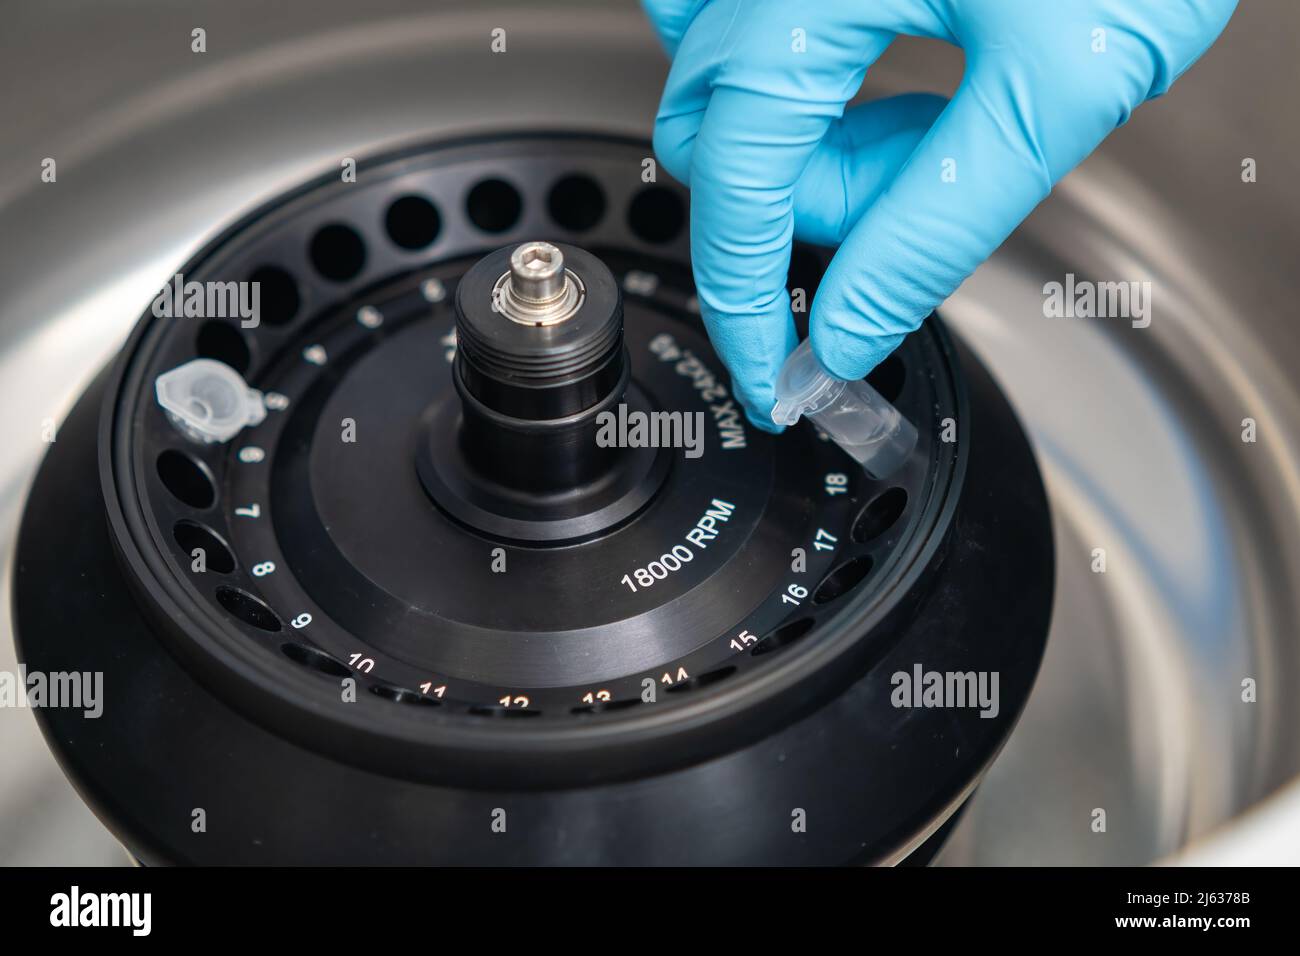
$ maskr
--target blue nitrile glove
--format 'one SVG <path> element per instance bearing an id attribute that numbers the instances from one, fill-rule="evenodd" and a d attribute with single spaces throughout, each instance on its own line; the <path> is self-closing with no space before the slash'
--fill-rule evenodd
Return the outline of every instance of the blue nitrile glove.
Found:
<path id="1" fill-rule="evenodd" d="M 712 340 L 731 372 L 735 390 L 755 423 L 770 430 L 775 376 L 796 341 L 786 283 L 792 238 L 840 245 L 811 307 L 810 332 L 815 353 L 827 369 L 843 379 L 859 379 L 881 361 L 996 248 L 1064 175 L 1082 160 L 1142 102 L 1164 93 L 1224 29 L 1236 0 L 687 0 L 642 0 L 674 60 L 655 126 L 655 149 L 663 166 L 692 190 L 691 243 L 699 298 Z M 905 95 L 844 109 L 870 67 L 898 33 L 940 38 L 965 48 L 966 75 L 950 103 L 931 95 Z"/>

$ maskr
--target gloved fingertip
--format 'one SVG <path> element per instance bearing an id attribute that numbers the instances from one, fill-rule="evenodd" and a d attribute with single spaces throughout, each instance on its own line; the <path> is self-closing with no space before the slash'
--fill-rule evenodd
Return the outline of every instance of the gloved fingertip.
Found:
<path id="1" fill-rule="evenodd" d="M 775 404 L 775 397 L 770 387 L 755 395 L 751 389 L 737 389 L 735 396 L 750 423 L 762 431 L 773 434 L 779 434 L 784 431 L 785 427 L 776 423 L 771 416 L 771 411 Z"/>
<path id="2" fill-rule="evenodd" d="M 761 430 L 771 434 L 780 434 L 785 430 L 785 426 L 779 425 L 772 420 L 770 414 L 764 415 L 758 414 L 746 407 L 746 413 L 747 417 L 752 424 Z"/>
<path id="3" fill-rule="evenodd" d="M 828 343 L 820 343 L 814 339 L 813 352 L 819 363 L 825 370 L 835 377 L 843 380 L 850 381 L 861 379 L 875 366 L 873 361 L 864 361 L 861 349 L 861 342 L 854 343 L 859 347 L 845 349 L 840 342 L 833 340 Z"/>
<path id="4" fill-rule="evenodd" d="M 830 329 L 819 329 L 815 325 L 811 336 L 813 353 L 824 369 L 837 378 L 847 381 L 859 380 L 865 377 L 899 345 L 904 337 L 903 333 L 868 337 L 840 334 Z"/>

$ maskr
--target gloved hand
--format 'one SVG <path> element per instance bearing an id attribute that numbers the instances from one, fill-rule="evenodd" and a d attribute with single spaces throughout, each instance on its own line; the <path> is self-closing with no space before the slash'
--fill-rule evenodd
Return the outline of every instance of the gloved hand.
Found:
<path id="1" fill-rule="evenodd" d="M 883 359 L 991 253 L 1067 173 L 1143 102 L 1164 93 L 1222 32 L 1237 0 L 732 0 L 642 0 L 673 60 L 655 128 L 654 145 L 661 164 L 692 191 L 691 242 L 699 299 L 711 338 L 731 372 L 734 389 L 755 423 L 771 431 L 775 375 L 796 341 L 786 284 L 792 238 L 840 246 L 811 305 L 810 332 L 814 352 L 829 371 L 844 379 L 861 378 Z M 951 103 L 932 95 L 904 95 L 845 109 L 870 67 L 898 33 L 940 38 L 965 48 L 966 74 Z"/>

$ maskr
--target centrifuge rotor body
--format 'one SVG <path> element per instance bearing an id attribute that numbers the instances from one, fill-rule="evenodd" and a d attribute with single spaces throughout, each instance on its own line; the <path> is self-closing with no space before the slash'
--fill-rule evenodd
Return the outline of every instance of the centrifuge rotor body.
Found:
<path id="1" fill-rule="evenodd" d="M 642 179 L 647 144 L 602 136 L 535 136 L 480 138 L 411 148 L 361 164 L 355 184 L 326 177 L 256 211 L 217 237 L 182 272 L 193 282 L 260 282 L 262 311 L 255 327 L 234 316 L 192 319 L 145 314 L 115 365 L 98 377 L 62 428 L 32 493 L 20 540 L 14 599 L 21 653 L 30 669 L 104 672 L 103 718 L 50 709 L 39 714 L 49 741 L 90 804 L 145 863 L 834 863 L 900 860 L 937 830 L 968 795 L 1014 725 L 1040 662 L 1052 600 L 1052 546 L 1044 494 L 1029 448 L 1009 407 L 978 361 L 931 318 L 870 378 L 919 430 L 918 448 L 898 472 L 874 479 L 809 426 L 774 437 L 747 423 L 703 329 L 689 274 L 686 192 Z M 157 378 L 199 357 L 226 363 L 266 397 L 267 416 L 226 442 L 195 442 L 156 401 Z M 524 294 L 518 317 L 484 312 L 517 250 L 542 240 L 561 250 L 582 291 Z M 997 674 L 997 707 L 899 705 L 899 674 Z M 596 414 L 679 414 L 678 428 L 699 426 L 690 445 L 604 448 L 591 441 Z M 790 280 L 810 300 L 829 251 L 798 248 Z M 563 319 L 526 322 L 550 295 Z M 518 354 L 518 341 L 568 348 Z"/>

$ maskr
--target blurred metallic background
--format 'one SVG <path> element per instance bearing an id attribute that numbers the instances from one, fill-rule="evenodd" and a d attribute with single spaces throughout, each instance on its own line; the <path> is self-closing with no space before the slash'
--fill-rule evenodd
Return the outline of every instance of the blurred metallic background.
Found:
<path id="1" fill-rule="evenodd" d="M 1290 0 L 1245 0 L 1223 38 L 1165 99 L 1141 108 L 951 300 L 945 314 L 992 366 L 1034 436 L 1053 502 L 1059 555 L 1056 618 L 1041 680 L 1022 722 L 939 858 L 942 863 L 1139 863 L 1158 860 L 1300 863 L 1300 740 L 1296 737 L 1300 664 L 1295 623 L 1300 616 L 1300 336 L 1296 335 L 1300 223 L 1300 122 L 1300 5 Z M 62 416 L 165 279 L 217 228 L 288 186 L 376 148 L 440 133 L 537 127 L 594 128 L 648 135 L 666 63 L 631 0 L 508 5 L 484 0 L 117 1 L 55 0 L 8 5 L 0 23 L 0 538 L 5 613 L 0 620 L 0 670 L 15 669 L 7 610 L 13 539 L 27 487 L 43 451 L 42 420 Z M 126 859 L 58 772 L 27 710 L 0 710 L 0 863 L 121 863 Z M 1138 330 L 1117 319 L 1044 319 L 1041 286 L 1070 272 L 1102 281 L 1153 281 L 1153 324 Z M 935 43 L 901 40 L 869 74 L 864 96 L 920 89 L 951 93 L 961 72 L 961 52 Z M 489 30 L 507 28 L 508 53 L 489 53 Z M 1259 442 L 1240 442 L 1242 418 L 1257 419 Z M 1242 678 L 1258 680 L 1259 702 L 1241 702 Z M 39 181 L 43 158 L 57 159 L 57 184 Z M 1107 809 L 1108 833 L 1089 831 L 1094 807 Z M 192 28 L 207 30 L 207 54 L 190 52 Z M 1090 572 L 1094 547 L 1108 550 L 1107 573 Z M 1241 182 L 1244 157 L 1258 161 L 1258 183 Z"/>

